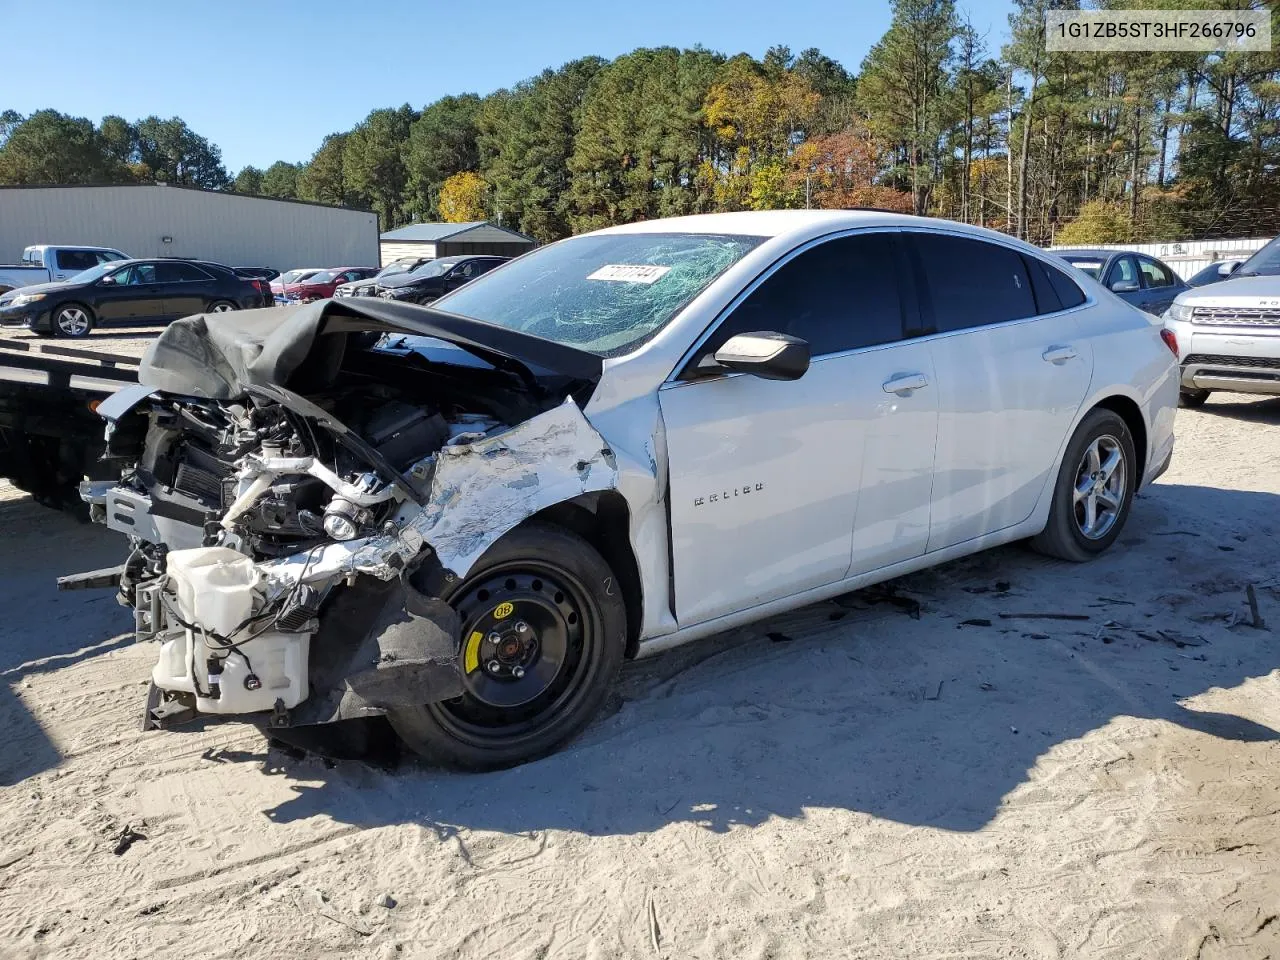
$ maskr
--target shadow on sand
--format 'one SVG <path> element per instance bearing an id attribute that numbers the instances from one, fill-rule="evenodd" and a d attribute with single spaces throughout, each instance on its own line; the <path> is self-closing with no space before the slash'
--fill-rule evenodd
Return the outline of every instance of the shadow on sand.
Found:
<path id="1" fill-rule="evenodd" d="M 624 668 L 617 710 L 555 756 L 511 770 L 483 775 L 445 772 L 410 763 L 393 775 L 346 763 L 330 769 L 313 759 L 283 765 L 285 775 L 321 785 L 295 784 L 296 796 L 267 813 L 277 823 L 321 816 L 368 826 L 414 821 L 448 837 L 461 827 L 514 833 L 558 829 L 598 835 L 643 833 L 680 820 L 720 831 L 777 816 L 794 819 L 813 807 L 843 808 L 906 823 L 970 832 L 986 825 L 1043 754 L 1124 716 L 1157 720 L 1228 741 L 1280 740 L 1280 732 L 1243 717 L 1188 708 L 1179 702 L 1215 687 L 1231 687 L 1280 667 L 1275 634 L 1228 622 L 1243 609 L 1245 584 L 1277 579 L 1280 566 L 1270 549 L 1280 516 L 1280 496 L 1175 485 L 1159 485 L 1141 499 L 1120 548 L 1085 566 L 1049 562 L 1013 545 L 902 579 L 897 586 L 925 605 L 920 621 L 886 605 L 857 609 L 821 604 Z M 1089 622 L 1003 620 L 999 616 L 1036 606 L 1089 614 Z M 1185 504 L 1216 521 L 1189 531 Z M 961 624 L 974 617 L 992 621 L 990 626 Z M 1263 591 L 1273 609 L 1280 594 Z"/>

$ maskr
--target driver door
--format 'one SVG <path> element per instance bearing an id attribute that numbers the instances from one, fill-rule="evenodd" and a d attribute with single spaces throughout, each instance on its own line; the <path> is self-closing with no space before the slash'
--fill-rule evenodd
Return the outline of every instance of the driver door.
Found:
<path id="1" fill-rule="evenodd" d="M 659 393 L 668 451 L 675 607 L 680 626 L 702 622 L 922 554 L 927 543 L 933 455 L 939 419 L 929 346 L 904 339 L 908 324 L 915 324 L 915 305 L 895 232 L 849 234 L 802 248 L 753 284 Z M 705 359 L 734 334 L 754 331 L 783 332 L 808 341 L 812 359 L 808 371 L 796 381 L 777 381 L 719 369 Z"/>
<path id="2" fill-rule="evenodd" d="M 130 265 L 109 275 L 115 282 L 106 284 L 99 280 L 95 298 L 95 311 L 100 322 L 125 322 L 162 313 L 164 308 L 164 292 L 156 279 L 156 267 L 154 263 L 142 262 Z"/>

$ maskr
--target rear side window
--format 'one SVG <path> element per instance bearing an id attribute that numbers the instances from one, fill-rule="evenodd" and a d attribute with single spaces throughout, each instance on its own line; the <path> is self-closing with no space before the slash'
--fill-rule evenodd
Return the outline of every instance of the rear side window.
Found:
<path id="1" fill-rule="evenodd" d="M 1144 288 L 1156 288 L 1174 285 L 1174 280 L 1170 271 L 1161 264 L 1153 260 L 1140 257 L 1139 264 L 1142 275 Z"/>
<path id="2" fill-rule="evenodd" d="M 156 274 L 157 282 L 191 282 L 206 281 L 212 278 L 207 273 L 188 263 L 170 262 L 156 263 Z"/>
<path id="3" fill-rule="evenodd" d="M 97 266 L 100 262 L 96 251 L 78 250 L 60 250 L 56 253 L 59 270 L 72 270 L 78 272 Z"/>
<path id="4" fill-rule="evenodd" d="M 1079 286 L 1067 273 L 1049 265 L 1042 264 L 1059 299 L 1062 309 L 1070 309 L 1084 303 L 1086 298 Z"/>
<path id="5" fill-rule="evenodd" d="M 902 340 L 903 318 L 898 283 L 898 265 L 894 235 L 884 233 L 839 238 L 827 241 L 792 258 L 764 281 L 722 323 L 707 345 L 712 352 L 737 333 L 764 331 L 786 333 L 809 342 L 812 357 Z"/>
<path id="6" fill-rule="evenodd" d="M 914 233 L 912 237 L 919 255 L 931 301 L 936 332 L 945 332 L 984 326 L 1035 316 L 1037 312 L 1031 281 L 1021 254 L 1014 249 L 975 239 L 940 234 Z"/>

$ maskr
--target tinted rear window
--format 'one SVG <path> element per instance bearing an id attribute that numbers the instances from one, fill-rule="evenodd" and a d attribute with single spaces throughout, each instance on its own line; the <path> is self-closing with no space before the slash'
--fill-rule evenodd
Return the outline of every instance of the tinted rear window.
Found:
<path id="1" fill-rule="evenodd" d="M 935 327 L 939 333 L 1011 321 L 1036 315 L 1037 311 L 1030 280 L 1020 253 L 1014 249 L 975 239 L 939 234 L 912 233 L 921 260 L 931 301 Z"/>

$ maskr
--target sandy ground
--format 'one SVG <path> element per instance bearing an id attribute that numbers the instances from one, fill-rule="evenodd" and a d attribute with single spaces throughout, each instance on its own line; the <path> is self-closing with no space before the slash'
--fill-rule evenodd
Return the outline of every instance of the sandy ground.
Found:
<path id="1" fill-rule="evenodd" d="M 115 327 L 105 330 L 94 330 L 85 338 L 73 340 L 61 338 L 39 336 L 23 328 L 0 328 L 0 338 L 25 342 L 38 351 L 43 347 L 68 348 L 115 354 L 140 358 L 160 327 L 143 325 L 136 327 Z"/>
<path id="2" fill-rule="evenodd" d="M 919 620 L 890 604 L 823 604 L 627 667 L 613 711 L 558 756 L 505 773 L 466 776 L 409 765 L 393 772 L 286 756 L 235 722 L 146 735 L 137 728 L 154 649 L 127 643 L 127 616 L 106 593 L 55 594 L 54 574 L 117 563 L 121 547 L 108 533 L 37 507 L 10 492 L 0 505 L 0 730 L 0 956 L 7 958 L 517 958 L 1065 957 L 1280 958 L 1280 633 L 1250 627 L 1245 585 L 1257 583 L 1262 615 L 1280 632 L 1280 401 L 1228 397 L 1180 414 L 1174 469 L 1138 503 L 1119 547 L 1095 564 L 1073 567 L 1009 547 L 898 581 L 899 591 L 923 604 Z M 1084 614 L 1086 622 L 1001 618 L 1039 611 Z M 126 827 L 146 837 L 113 854 Z"/>

